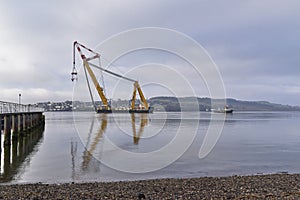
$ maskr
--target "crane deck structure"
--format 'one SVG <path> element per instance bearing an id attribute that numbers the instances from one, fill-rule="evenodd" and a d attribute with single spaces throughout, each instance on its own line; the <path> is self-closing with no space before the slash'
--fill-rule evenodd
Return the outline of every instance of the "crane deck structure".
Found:
<path id="1" fill-rule="evenodd" d="M 96 112 L 99 113 L 125 112 L 128 113 L 153 113 L 153 108 L 149 104 L 146 99 L 139 84 L 136 80 L 129 78 L 114 72 L 92 63 L 90 61 L 97 59 L 101 60 L 100 59 L 100 54 L 85 46 L 75 41 L 73 44 L 73 69 L 71 73 L 71 80 L 73 81 L 77 80 L 77 75 L 78 73 L 76 69 L 75 58 L 75 52 L 76 48 L 82 59 L 86 79 L 91 99 L 93 103 Z M 127 110 L 121 110 L 112 108 L 104 92 L 104 89 L 100 85 L 91 67 L 96 68 L 117 78 L 123 79 L 133 83 L 133 92 L 131 101 L 130 106 Z M 91 90 L 89 81 L 87 75 L 89 75 L 95 87 L 102 102 L 102 105 L 97 107 L 95 104 Z M 86 57 L 82 50 L 82 48 L 91 53 L 93 56 Z M 137 91 L 139 95 L 141 100 L 141 105 L 136 106 L 137 95 Z"/>

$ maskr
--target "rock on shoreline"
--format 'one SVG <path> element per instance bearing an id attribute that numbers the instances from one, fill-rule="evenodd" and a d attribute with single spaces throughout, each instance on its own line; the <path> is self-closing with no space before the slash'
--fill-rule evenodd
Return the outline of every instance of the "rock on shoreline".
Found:
<path id="1" fill-rule="evenodd" d="M 163 179 L 120 182 L 107 182 L 85 183 L 48 184 L 27 184 L 5 185 L 0 185 L 0 199 L 300 199 L 300 174 L 274 174 L 272 175 L 238 176 L 224 177 L 208 177 L 196 178 L 174 179 Z"/>

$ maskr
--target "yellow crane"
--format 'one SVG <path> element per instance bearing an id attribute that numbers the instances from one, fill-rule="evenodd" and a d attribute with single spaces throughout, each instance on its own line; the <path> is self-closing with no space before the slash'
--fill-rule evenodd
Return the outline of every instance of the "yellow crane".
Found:
<path id="1" fill-rule="evenodd" d="M 135 113 L 149 113 L 153 112 L 153 108 L 149 106 L 149 105 L 146 99 L 138 82 L 138 81 L 132 79 L 121 75 L 101 67 L 89 62 L 90 61 L 96 59 L 100 59 L 100 54 L 97 53 L 81 44 L 76 41 L 73 44 L 73 70 L 71 73 L 72 77 L 71 79 L 72 81 L 77 80 L 77 71 L 75 65 L 75 48 L 78 51 L 83 61 L 83 64 L 85 72 L 87 71 L 90 76 L 95 87 L 102 101 L 103 105 L 103 106 L 96 108 L 91 92 L 87 75 L 86 76 L 88 87 L 90 92 L 91 98 L 95 107 L 96 112 L 100 113 L 123 112 L 125 111 L 124 110 L 120 110 L 112 109 L 108 102 L 103 89 L 98 82 L 97 79 L 90 66 L 94 67 L 101 70 L 102 71 L 114 76 L 118 78 L 121 78 L 134 83 L 134 88 L 132 97 L 131 102 L 131 106 L 128 111 L 124 112 Z M 137 106 L 135 105 L 136 99 L 136 94 L 138 90 L 138 92 L 143 106 Z M 83 48 L 93 54 L 93 56 L 87 58 L 83 53 L 81 49 L 82 48 Z"/>
<path id="2" fill-rule="evenodd" d="M 96 77 L 93 71 L 90 66 L 88 61 L 93 60 L 98 58 L 99 60 L 100 56 L 100 55 L 92 50 L 79 43 L 76 40 L 73 44 L 73 70 L 71 74 L 72 76 L 71 80 L 73 81 L 78 79 L 76 78 L 77 74 L 77 71 L 75 67 L 75 50 L 76 48 L 79 53 L 83 62 L 84 70 L 88 72 L 97 91 L 101 99 L 103 106 L 98 108 L 95 107 L 95 108 L 96 112 L 97 110 L 101 110 L 104 112 L 111 112 L 111 108 L 105 95 L 103 89 L 98 82 Z M 82 48 L 83 48 L 92 53 L 93 54 L 95 54 L 92 56 L 87 58 L 83 53 L 81 49 Z M 92 95 L 91 96 L 92 100 L 94 105 L 95 106 L 95 104 Z M 89 85 L 89 83 L 87 78 L 88 87 Z M 90 93 L 91 95 L 91 91 L 89 86 Z"/>

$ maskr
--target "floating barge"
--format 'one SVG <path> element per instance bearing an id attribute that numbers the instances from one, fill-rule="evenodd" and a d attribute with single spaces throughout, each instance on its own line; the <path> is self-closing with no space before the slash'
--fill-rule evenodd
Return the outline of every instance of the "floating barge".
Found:
<path id="1" fill-rule="evenodd" d="M 148 109 L 141 108 L 131 109 L 108 109 L 110 110 L 104 109 L 97 109 L 97 113 L 153 113 L 154 108 L 153 107 L 149 107 Z"/>

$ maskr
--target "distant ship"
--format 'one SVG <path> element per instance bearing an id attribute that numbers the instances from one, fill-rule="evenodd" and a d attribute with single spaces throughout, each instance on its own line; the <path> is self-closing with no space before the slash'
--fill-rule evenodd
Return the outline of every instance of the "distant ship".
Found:
<path id="1" fill-rule="evenodd" d="M 217 109 L 211 109 L 212 112 L 219 113 L 233 113 L 233 109 L 231 107 L 230 109 L 228 105 L 227 105 L 223 108 L 225 109 L 219 109 L 221 108 Z"/>

